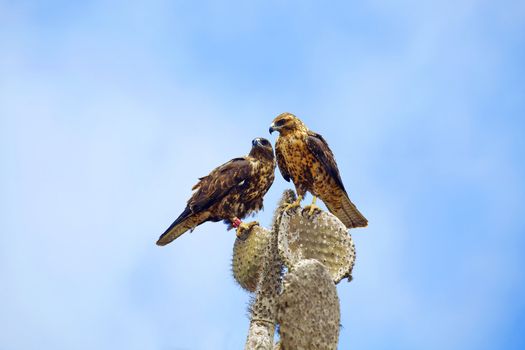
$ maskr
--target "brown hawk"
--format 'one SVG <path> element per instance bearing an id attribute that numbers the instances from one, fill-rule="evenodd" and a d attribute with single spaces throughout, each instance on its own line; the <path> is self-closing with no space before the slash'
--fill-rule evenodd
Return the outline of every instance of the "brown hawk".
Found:
<path id="1" fill-rule="evenodd" d="M 275 159 L 272 145 L 267 139 L 257 138 L 252 141 L 252 147 L 250 152 L 246 157 L 235 158 L 213 170 L 210 174 L 199 179 L 198 183 L 192 188 L 194 192 L 181 215 L 173 222 L 157 241 L 157 245 L 163 246 L 174 240 L 188 230 L 192 230 L 199 225 L 208 221 L 216 222 L 222 220 L 229 225 L 229 229 L 236 226 L 238 236 L 243 230 L 255 226 L 258 222 L 242 223 L 240 219 L 251 213 L 258 211 L 263 207 L 263 197 L 274 181 Z"/>
<path id="2" fill-rule="evenodd" d="M 317 197 L 321 198 L 331 213 L 338 217 L 348 228 L 361 227 L 367 226 L 367 220 L 350 200 L 342 181 L 334 156 L 327 143 L 322 136 L 308 129 L 300 119 L 289 113 L 283 113 L 275 118 L 269 129 L 270 133 L 277 130 L 280 134 L 275 145 L 277 162 L 281 173 L 286 181 L 292 180 L 295 186 L 298 197 L 297 201 L 290 206 L 293 207 L 299 206 L 300 202 L 308 190 L 314 197 L 310 206 L 310 213 L 316 208 L 315 203 Z"/>

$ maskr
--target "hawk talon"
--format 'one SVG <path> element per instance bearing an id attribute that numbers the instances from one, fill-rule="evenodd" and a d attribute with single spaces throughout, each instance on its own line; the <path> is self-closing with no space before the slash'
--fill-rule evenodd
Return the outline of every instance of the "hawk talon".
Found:
<path id="1" fill-rule="evenodd" d="M 303 196 L 299 195 L 297 199 L 294 202 L 286 204 L 284 208 L 284 211 L 289 211 L 291 209 L 298 207 L 300 207 L 300 204 L 303 198 Z"/>
<path id="2" fill-rule="evenodd" d="M 308 210 L 308 214 L 311 216 L 314 212 L 315 211 L 322 211 L 322 209 L 316 205 L 315 204 L 311 204 L 304 207 L 305 210 L 309 209 Z"/>
<path id="3" fill-rule="evenodd" d="M 305 206 L 304 210 L 309 208 L 309 215 L 311 216 L 314 212 L 316 210 L 321 211 L 321 208 L 316 205 L 317 196 L 313 196 L 312 203 L 309 205 Z"/>
<path id="4" fill-rule="evenodd" d="M 245 240 L 247 237 L 247 233 L 249 233 L 254 226 L 258 226 L 260 222 L 254 221 L 247 223 L 240 223 L 236 229 L 236 235 L 238 239 Z"/>

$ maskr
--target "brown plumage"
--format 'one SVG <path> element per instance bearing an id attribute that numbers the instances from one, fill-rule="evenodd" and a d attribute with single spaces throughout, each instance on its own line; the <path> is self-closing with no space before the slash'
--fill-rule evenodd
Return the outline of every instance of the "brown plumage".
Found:
<path id="1" fill-rule="evenodd" d="M 314 197 L 313 207 L 317 196 L 323 200 L 330 212 L 337 216 L 348 228 L 361 227 L 367 226 L 367 220 L 350 200 L 342 181 L 334 156 L 327 143 L 322 136 L 308 129 L 300 119 L 289 113 L 283 113 L 275 118 L 270 128 L 270 133 L 277 130 L 280 134 L 275 147 L 277 162 L 281 173 L 286 181 L 293 180 L 299 200 L 309 191 Z"/>
<path id="2" fill-rule="evenodd" d="M 223 220 L 231 227 L 234 223 L 249 214 L 260 210 L 263 206 L 263 197 L 274 181 L 275 161 L 273 150 L 270 142 L 263 138 L 257 138 L 252 141 L 252 147 L 248 156 L 233 159 L 215 169 L 208 175 L 199 179 L 198 183 L 192 188 L 195 192 L 188 201 L 186 207 L 182 213 L 160 237 L 156 245 L 166 245 L 184 233 L 207 221 L 217 222 Z"/>

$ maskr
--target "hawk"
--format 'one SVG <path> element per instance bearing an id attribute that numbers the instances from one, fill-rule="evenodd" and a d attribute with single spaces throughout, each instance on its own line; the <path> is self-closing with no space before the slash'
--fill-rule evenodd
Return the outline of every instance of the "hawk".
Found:
<path id="1" fill-rule="evenodd" d="M 228 230 L 233 227 L 237 228 L 237 235 L 240 236 L 243 231 L 259 223 L 255 222 L 242 223 L 240 219 L 251 213 L 258 211 L 263 207 L 263 197 L 271 186 L 274 180 L 274 173 L 276 165 L 272 144 L 265 138 L 255 138 L 252 142 L 252 147 L 250 153 L 244 157 L 235 158 L 213 170 L 209 175 L 199 178 L 199 182 L 192 188 L 194 192 L 188 201 L 185 209 L 160 237 L 157 241 L 157 245 L 163 246 L 171 242 L 187 231 L 192 230 L 199 225 L 208 221 L 215 222 L 223 220 L 229 226 Z"/>
<path id="2" fill-rule="evenodd" d="M 367 226 L 367 220 L 350 200 L 343 183 L 333 154 L 324 138 L 320 135 L 308 129 L 304 123 L 294 115 L 289 113 L 283 113 L 275 118 L 269 129 L 270 135 L 274 130 L 280 133 L 275 146 L 277 162 L 281 173 L 286 181 L 292 180 L 295 186 L 298 197 L 296 202 L 292 203 L 289 207 L 298 207 L 307 191 L 314 196 L 310 206 L 310 213 L 319 208 L 315 205 L 317 197 L 323 200 L 330 212 L 339 218 L 347 228 L 362 227 Z"/>

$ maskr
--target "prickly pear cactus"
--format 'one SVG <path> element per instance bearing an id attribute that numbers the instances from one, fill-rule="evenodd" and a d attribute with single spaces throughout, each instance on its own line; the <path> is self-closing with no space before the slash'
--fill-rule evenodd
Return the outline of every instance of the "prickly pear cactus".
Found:
<path id="1" fill-rule="evenodd" d="M 285 191 L 274 215 L 273 224 L 268 244 L 265 250 L 260 269 L 259 278 L 257 285 L 255 298 L 251 306 L 251 315 L 250 326 L 245 347 L 246 350 L 256 349 L 267 350 L 272 350 L 274 347 L 274 340 L 275 327 L 277 320 L 277 305 L 282 283 L 281 279 L 283 266 L 277 251 L 277 232 L 280 221 L 280 215 L 285 205 L 293 200 L 294 193 L 290 191 Z"/>
<path id="2" fill-rule="evenodd" d="M 336 288 L 331 275 L 322 263 L 314 259 L 306 259 L 298 262 L 292 271 L 284 277 L 284 287 L 278 303 L 278 318 L 281 350 L 336 349 L 338 344 L 340 313 L 339 304 Z"/>
<path id="3" fill-rule="evenodd" d="M 286 204 L 293 202 L 295 198 L 294 191 L 286 190 L 275 212 L 271 231 L 257 226 L 251 229 L 244 241 L 237 239 L 234 246 L 232 268 L 235 278 L 242 287 L 256 293 L 251 308 L 250 327 L 245 349 L 265 349 L 269 350 L 282 349 L 336 349 L 338 343 L 340 312 L 335 284 L 345 277 L 350 278 L 355 259 L 355 250 L 353 242 L 344 225 L 332 214 L 317 210 L 310 215 L 308 211 L 299 208 L 286 211 Z M 274 344 L 275 324 L 279 324 L 281 342 Z M 289 271 L 283 278 L 284 266 Z"/>
<path id="4" fill-rule="evenodd" d="M 343 223 L 335 215 L 318 210 L 310 215 L 308 209 L 297 208 L 295 211 L 283 212 L 279 229 L 278 244 L 279 253 L 287 267 L 291 268 L 300 261 L 304 259 L 315 259 L 322 263 L 329 271 L 335 284 L 345 277 L 350 279 L 355 260 L 355 248 L 352 239 Z"/>
<path id="5" fill-rule="evenodd" d="M 234 250 L 232 262 L 232 271 L 235 279 L 241 287 L 251 292 L 255 292 L 259 278 L 259 274 L 265 254 L 269 244 L 271 235 L 271 231 L 259 226 L 254 226 L 244 240 L 240 239 L 237 239 L 234 244 Z"/>

